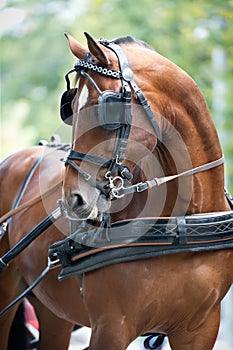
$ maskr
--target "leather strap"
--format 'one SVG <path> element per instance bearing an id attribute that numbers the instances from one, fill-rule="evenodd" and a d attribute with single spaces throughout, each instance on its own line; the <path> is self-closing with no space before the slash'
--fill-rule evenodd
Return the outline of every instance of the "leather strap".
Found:
<path id="1" fill-rule="evenodd" d="M 60 179 L 59 181 L 45 192 L 38 196 L 22 204 L 16 208 L 11 210 L 6 213 L 1 217 L 0 218 L 0 223 L 2 223 L 9 218 L 26 209 L 27 208 L 32 206 L 50 195 L 57 189 L 62 185 L 62 181 Z"/>
<path id="2" fill-rule="evenodd" d="M 85 181 L 89 182 L 94 188 L 96 188 L 107 197 L 108 197 L 108 191 L 104 189 L 104 187 L 99 184 L 92 178 L 90 174 L 81 169 L 78 165 L 68 158 L 66 160 L 66 165 L 70 165 L 83 177 Z"/>
<path id="3" fill-rule="evenodd" d="M 186 221 L 185 216 L 178 216 L 177 218 L 176 216 L 177 224 L 178 242 L 179 244 L 183 244 L 187 243 L 187 239 L 186 226 Z"/>
<path id="4" fill-rule="evenodd" d="M 217 160 L 213 161 L 197 167 L 188 170 L 178 174 L 170 176 L 167 176 L 159 178 L 156 177 L 151 180 L 147 180 L 146 182 L 141 182 L 131 186 L 125 187 L 122 188 L 120 194 L 128 194 L 136 192 L 140 192 L 151 189 L 151 188 L 159 186 L 162 184 L 166 183 L 175 179 L 186 176 L 193 175 L 200 172 L 206 171 L 213 168 L 218 166 L 224 164 L 224 156 L 223 156 Z"/>
<path id="5" fill-rule="evenodd" d="M 104 167 L 108 168 L 110 164 L 111 160 L 110 160 L 107 158 L 100 156 L 89 154 L 87 154 L 71 149 L 66 159 L 66 161 L 69 160 L 83 160 L 90 163 L 98 165 L 102 167 Z"/>

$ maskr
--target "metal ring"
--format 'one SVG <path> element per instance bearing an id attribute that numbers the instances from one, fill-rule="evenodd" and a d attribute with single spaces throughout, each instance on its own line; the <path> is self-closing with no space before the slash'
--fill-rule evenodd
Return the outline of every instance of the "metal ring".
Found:
<path id="1" fill-rule="evenodd" d="M 119 176 L 117 176 L 112 179 L 113 185 L 115 181 L 120 181 L 120 182 L 117 186 L 117 188 L 115 185 L 115 188 L 119 190 L 120 189 L 122 189 L 124 184 L 124 180 Z"/>
<path id="2" fill-rule="evenodd" d="M 106 179 L 109 179 L 111 176 L 111 171 L 107 171 L 104 176 L 105 176 Z"/>

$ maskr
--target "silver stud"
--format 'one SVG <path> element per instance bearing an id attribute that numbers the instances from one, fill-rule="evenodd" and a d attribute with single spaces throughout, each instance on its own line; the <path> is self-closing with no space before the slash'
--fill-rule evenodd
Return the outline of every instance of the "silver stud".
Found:
<path id="1" fill-rule="evenodd" d="M 133 74 L 132 70 L 128 67 L 123 70 L 122 75 L 123 79 L 127 81 L 131 81 L 133 78 Z"/>

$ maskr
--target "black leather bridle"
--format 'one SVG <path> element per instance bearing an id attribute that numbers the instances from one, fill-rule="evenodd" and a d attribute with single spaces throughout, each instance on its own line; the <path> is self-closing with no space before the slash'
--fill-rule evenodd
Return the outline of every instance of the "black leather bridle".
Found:
<path id="1" fill-rule="evenodd" d="M 123 49 L 115 43 L 104 40 L 100 40 L 100 44 L 113 51 L 116 55 L 118 59 L 120 71 L 105 68 L 91 62 L 90 59 L 91 55 L 89 53 L 82 61 L 81 59 L 76 62 L 74 68 L 66 74 L 65 78 L 67 83 L 67 91 L 64 92 L 61 101 L 61 107 L 60 112 L 62 120 L 68 124 L 72 124 L 72 113 L 71 104 L 77 90 L 70 88 L 69 74 L 75 71 L 78 72 L 88 80 L 99 94 L 97 116 L 98 124 L 108 130 L 116 130 L 116 137 L 111 159 L 90 154 L 85 154 L 75 150 L 71 150 L 66 160 L 65 164 L 71 166 L 87 181 L 93 186 L 100 190 L 100 192 L 110 199 L 123 197 L 122 191 L 124 183 L 124 179 L 130 181 L 133 176 L 126 165 L 122 164 L 125 157 L 126 150 L 131 127 L 132 116 L 131 115 L 131 96 L 133 91 L 137 99 L 145 111 L 150 121 L 159 142 L 162 141 L 161 131 L 148 102 L 141 90 L 136 84 L 126 55 Z M 122 86 L 120 92 L 109 90 L 101 91 L 94 79 L 86 72 L 91 70 L 108 77 L 121 80 Z M 88 173 L 84 171 L 74 162 L 76 160 L 83 160 L 92 164 L 107 168 L 105 176 L 108 185 L 103 185 L 95 181 Z"/>

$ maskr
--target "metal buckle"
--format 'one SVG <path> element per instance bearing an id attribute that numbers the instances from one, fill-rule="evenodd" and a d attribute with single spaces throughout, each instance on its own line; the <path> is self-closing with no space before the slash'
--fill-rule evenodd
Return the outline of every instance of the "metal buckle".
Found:
<path id="1" fill-rule="evenodd" d="M 119 188 L 114 188 L 111 190 L 111 194 L 110 194 L 112 199 L 115 198 L 117 198 L 118 199 L 123 197 L 124 195 L 124 193 L 120 194 L 119 195 L 119 190 L 123 189 L 122 188 L 118 189 Z"/>
<path id="2" fill-rule="evenodd" d="M 141 192 L 147 189 L 148 188 L 148 184 L 146 183 L 141 182 L 136 185 L 136 190 L 137 192 Z"/>
<path id="3" fill-rule="evenodd" d="M 120 160 L 119 154 L 118 156 L 117 154 L 115 162 L 117 165 L 121 165 L 122 163 Z"/>

